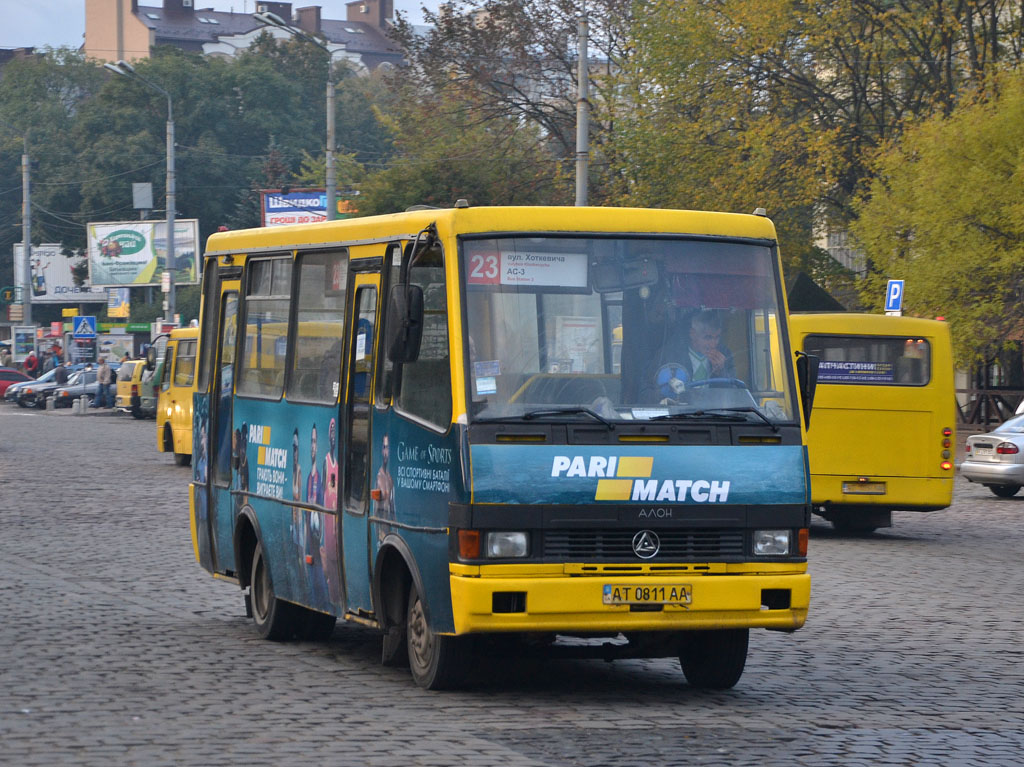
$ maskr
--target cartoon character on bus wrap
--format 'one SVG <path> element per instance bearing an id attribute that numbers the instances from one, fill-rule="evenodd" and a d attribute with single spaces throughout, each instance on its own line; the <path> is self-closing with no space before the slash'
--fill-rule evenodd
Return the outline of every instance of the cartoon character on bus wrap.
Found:
<path id="1" fill-rule="evenodd" d="M 193 448 L 193 470 L 195 515 L 196 541 L 200 564 L 207 570 L 212 570 L 212 553 L 209 532 L 209 518 L 207 501 L 208 461 L 207 445 L 208 441 L 208 399 L 197 399 L 194 408 L 193 431 L 195 438 Z"/>
<path id="2" fill-rule="evenodd" d="M 300 593 L 308 594 L 311 604 L 320 608 L 328 606 L 329 587 L 324 566 L 327 546 L 327 517 L 330 517 L 332 528 L 336 523 L 335 518 L 320 511 L 314 511 L 298 506 L 292 506 L 291 536 L 297 555 L 298 562 L 296 586 Z M 299 429 L 294 430 L 292 443 L 293 461 L 292 484 L 292 501 L 301 501 L 309 505 L 323 505 L 325 492 L 323 478 L 324 474 L 318 466 L 318 431 L 314 422 L 310 430 L 310 469 L 303 484 L 300 456 Z"/>
<path id="3" fill-rule="evenodd" d="M 379 492 L 379 498 L 374 501 L 374 516 L 379 519 L 391 521 L 396 519 L 394 499 L 394 483 L 389 469 L 390 447 L 389 437 L 386 433 L 382 438 L 381 459 L 381 465 L 377 473 L 375 489 Z M 378 545 L 382 542 L 389 526 L 378 523 L 377 528 Z"/>
<path id="4" fill-rule="evenodd" d="M 337 604 L 341 602 L 340 575 L 338 556 L 338 516 L 333 513 L 323 513 L 321 559 L 327 583 L 328 596 L 332 603 Z M 336 419 L 331 417 L 328 430 L 329 444 L 324 459 L 323 479 L 324 483 L 324 507 L 330 511 L 337 511 L 338 503 L 337 423 Z"/>

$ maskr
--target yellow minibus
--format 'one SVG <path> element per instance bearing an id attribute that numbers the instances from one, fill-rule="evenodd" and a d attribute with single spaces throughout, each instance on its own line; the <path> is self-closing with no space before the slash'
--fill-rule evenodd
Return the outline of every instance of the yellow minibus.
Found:
<path id="1" fill-rule="evenodd" d="M 472 207 L 461 201 L 453 207 L 320 223 L 216 233 L 206 244 L 194 406 L 190 529 L 196 558 L 213 576 L 238 584 L 259 636 L 277 641 L 328 637 L 339 619 L 380 631 L 383 663 L 408 665 L 417 684 L 432 690 L 458 685 L 486 634 L 555 645 L 554 650 L 603 657 L 673 657 L 694 687 L 721 689 L 736 685 L 745 666 L 750 628 L 790 632 L 804 625 L 811 595 L 806 550 L 811 512 L 804 431 L 813 383 L 813 360 L 791 353 L 775 225 L 763 215 L 616 208 Z"/>
<path id="2" fill-rule="evenodd" d="M 820 358 L 812 424 L 807 434 L 814 510 L 840 530 L 864 533 L 891 526 L 893 510 L 926 512 L 948 508 L 952 499 L 956 413 L 954 376 L 949 328 L 946 322 L 908 317 L 839 312 L 835 313 L 794 313 L 789 317 L 792 347 Z"/>
<path id="3" fill-rule="evenodd" d="M 158 389 L 158 399 L 156 415 L 157 425 L 157 446 L 160 451 L 173 453 L 176 465 L 185 466 L 190 464 L 192 456 L 192 428 L 193 398 L 198 332 L 198 328 L 179 328 L 171 331 L 166 346 L 163 364 L 156 369 L 161 380 L 155 382 Z"/>

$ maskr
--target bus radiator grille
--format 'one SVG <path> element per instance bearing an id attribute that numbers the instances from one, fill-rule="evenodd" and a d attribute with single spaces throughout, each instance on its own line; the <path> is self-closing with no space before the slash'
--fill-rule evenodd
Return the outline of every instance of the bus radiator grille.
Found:
<path id="1" fill-rule="evenodd" d="M 633 549 L 633 538 L 637 531 L 633 529 L 557 529 L 543 531 L 544 558 L 555 561 L 624 560 L 636 562 L 638 558 Z M 660 549 L 654 557 L 645 561 L 653 562 L 666 561 L 709 561 L 726 558 L 737 559 L 745 555 L 745 531 L 733 529 L 654 529 L 660 541 Z"/>

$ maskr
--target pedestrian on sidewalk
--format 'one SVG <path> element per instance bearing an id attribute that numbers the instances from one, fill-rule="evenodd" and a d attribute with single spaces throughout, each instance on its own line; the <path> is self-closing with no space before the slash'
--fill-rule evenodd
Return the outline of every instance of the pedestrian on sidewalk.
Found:
<path id="1" fill-rule="evenodd" d="M 111 407 L 109 399 L 109 389 L 112 382 L 112 371 L 106 361 L 106 357 L 100 357 L 97 372 L 97 392 L 96 399 L 91 407 L 94 408 L 107 408 Z"/>

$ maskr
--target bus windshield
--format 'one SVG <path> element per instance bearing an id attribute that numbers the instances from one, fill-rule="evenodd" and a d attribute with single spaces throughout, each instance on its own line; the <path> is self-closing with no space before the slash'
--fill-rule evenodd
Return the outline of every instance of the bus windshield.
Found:
<path id="1" fill-rule="evenodd" d="M 658 419 L 717 418 L 773 423 L 795 421 L 797 411 L 791 383 L 784 367 L 783 322 L 774 249 L 760 243 L 688 238 L 558 236 L 461 239 L 462 269 L 467 308 L 467 378 L 471 417 L 478 421 L 558 416 L 593 417 L 611 422 Z"/>

